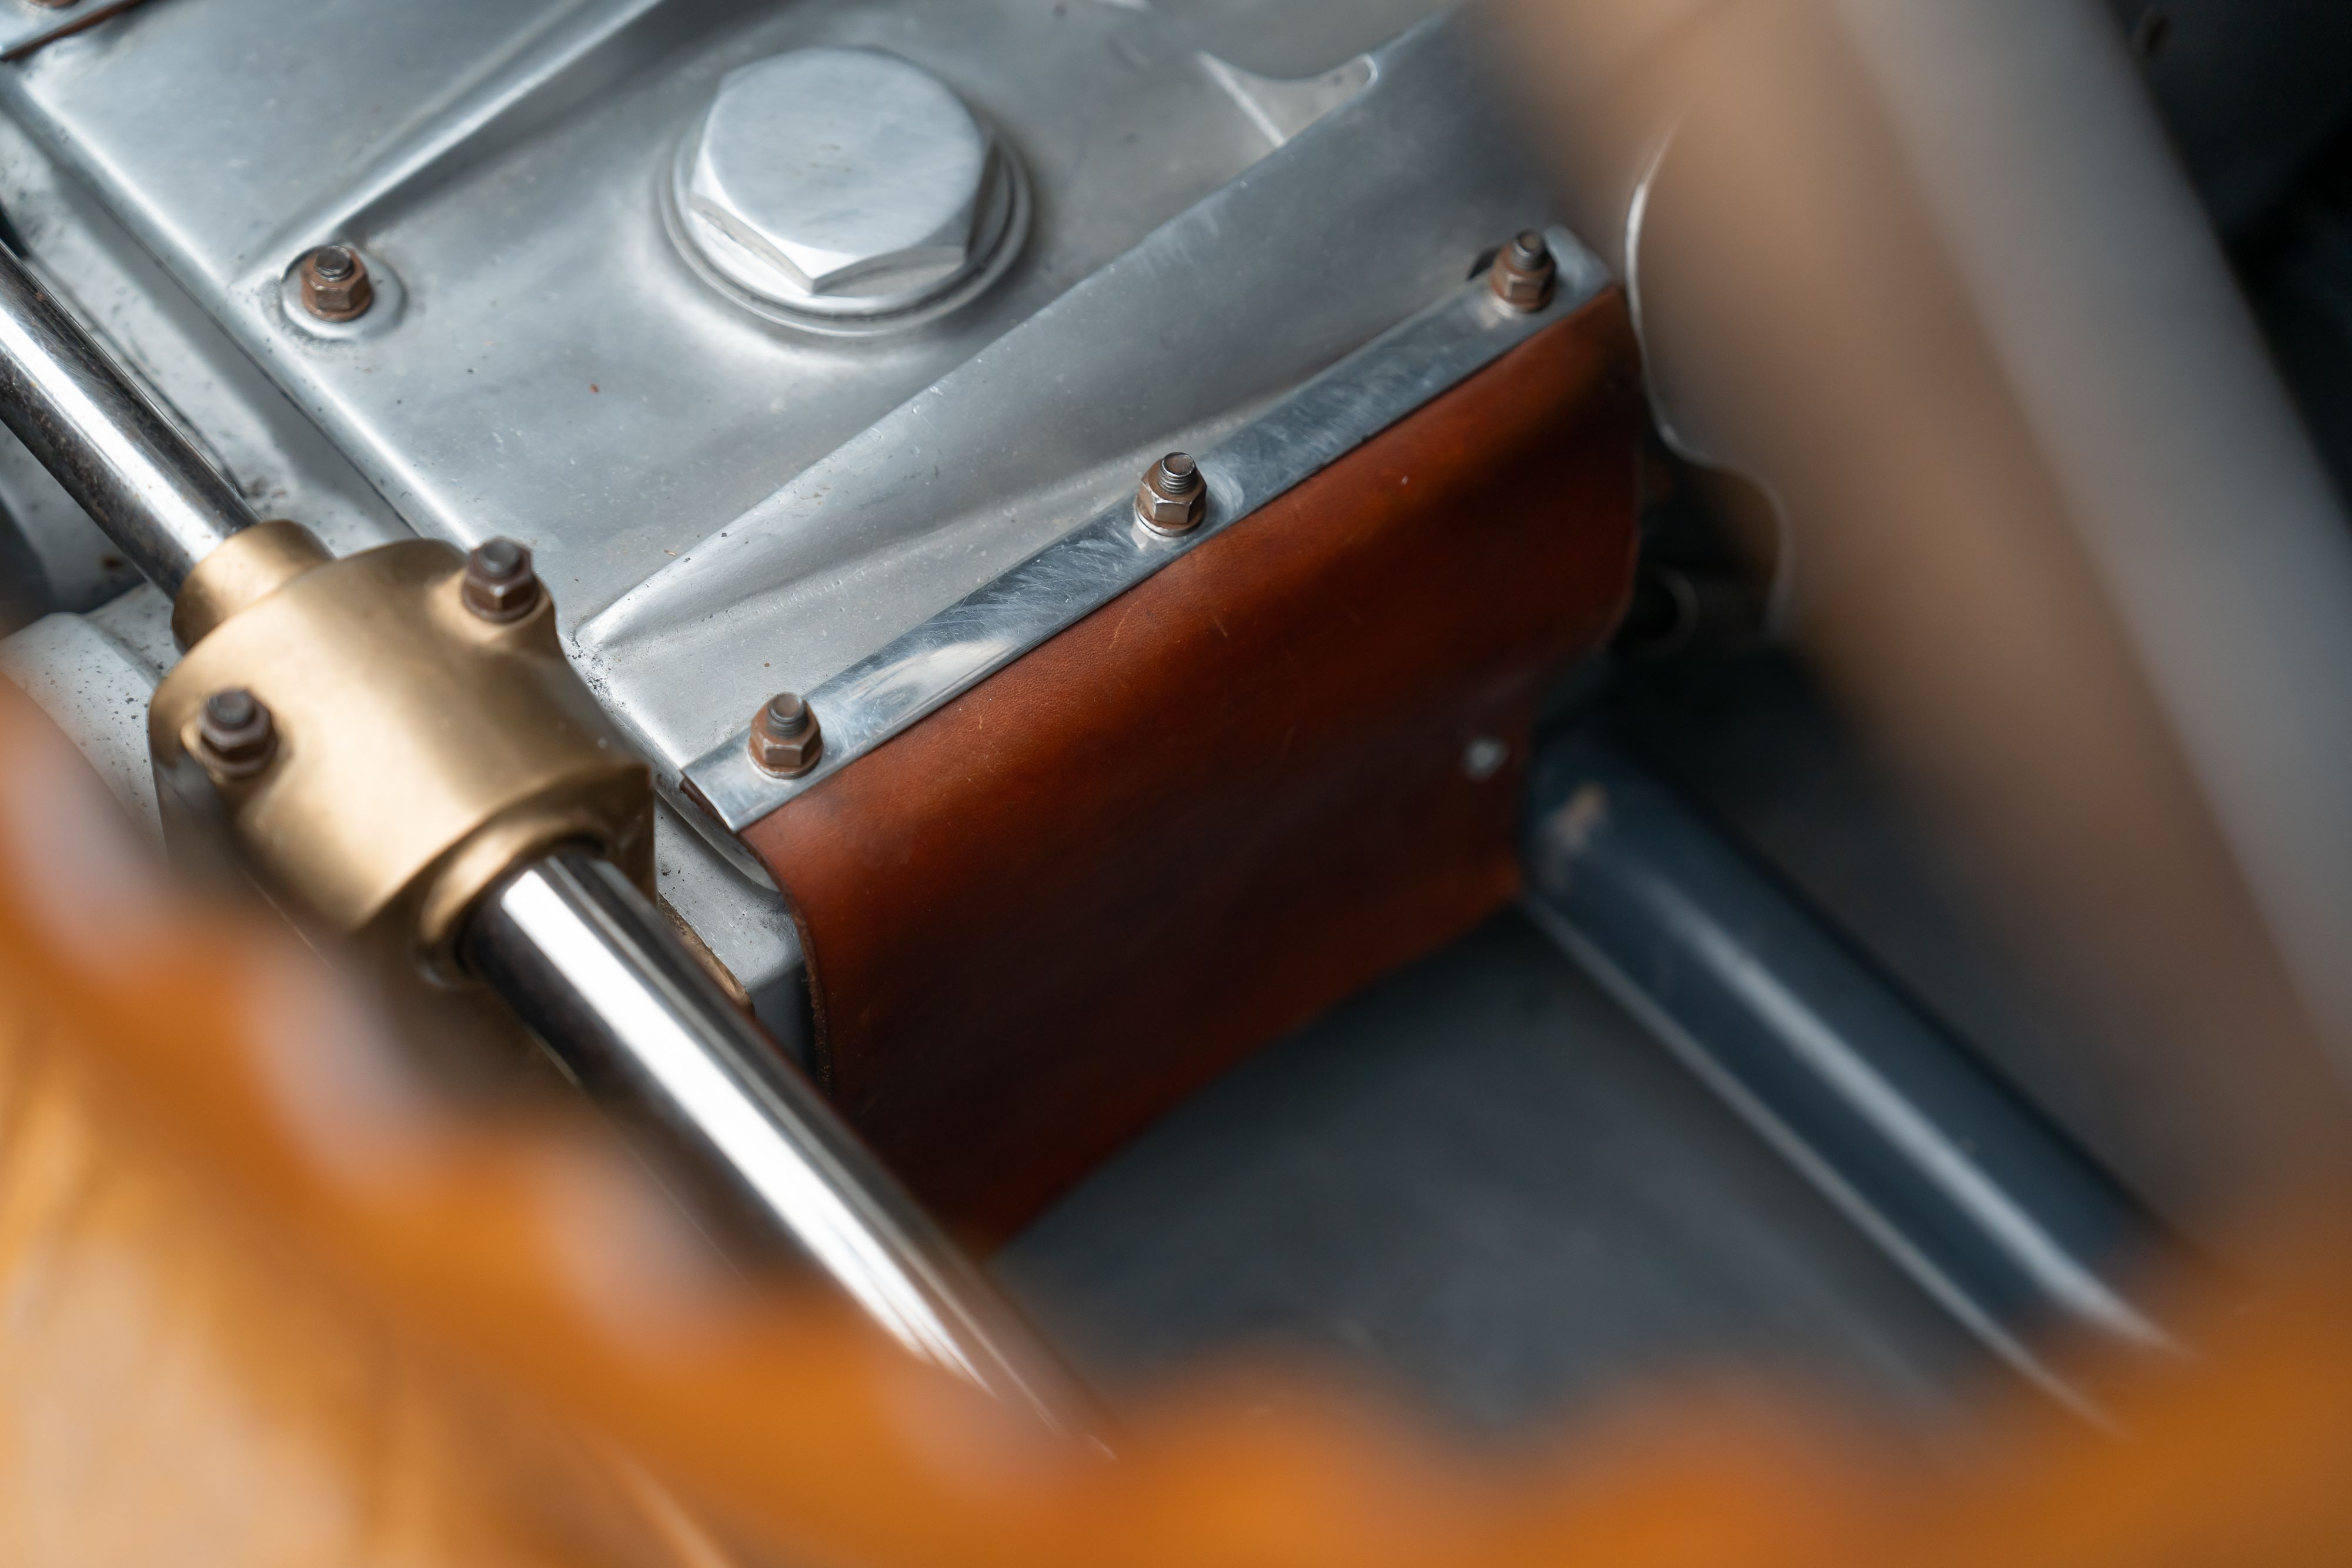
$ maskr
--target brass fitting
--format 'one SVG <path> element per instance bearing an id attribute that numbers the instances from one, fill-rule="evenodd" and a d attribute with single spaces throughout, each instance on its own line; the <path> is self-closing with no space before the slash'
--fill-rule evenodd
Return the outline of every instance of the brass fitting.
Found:
<path id="1" fill-rule="evenodd" d="M 272 519 L 237 532 L 198 562 L 186 578 L 173 603 L 171 623 L 175 641 L 184 651 L 190 648 L 221 622 L 300 575 L 334 559 L 305 526 L 287 520 Z"/>
<path id="2" fill-rule="evenodd" d="M 189 651 L 155 693 L 149 733 L 169 831 L 198 806 L 226 824 L 263 884 L 335 932 L 404 946 L 446 974 L 459 919 L 489 885 L 518 862 L 566 841 L 592 844 L 650 893 L 653 798 L 649 774 L 565 660 L 543 591 L 513 620 L 493 621 L 467 603 L 466 559 L 446 543 L 411 539 L 336 560 L 297 524 L 269 523 L 240 532 L 197 566 L 175 602 L 173 624 Z M 267 730 L 267 746 L 244 737 L 238 719 Z"/>

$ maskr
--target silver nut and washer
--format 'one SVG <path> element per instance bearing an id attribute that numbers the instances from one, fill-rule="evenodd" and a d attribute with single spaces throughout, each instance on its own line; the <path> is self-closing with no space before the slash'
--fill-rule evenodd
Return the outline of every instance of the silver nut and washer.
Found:
<path id="1" fill-rule="evenodd" d="M 1135 509 L 1138 520 L 1152 530 L 1166 536 L 1188 532 L 1199 525 L 1205 511 L 1207 486 L 1195 461 L 1188 453 L 1177 452 L 1166 455 L 1147 470 L 1136 492 Z"/>
<path id="2" fill-rule="evenodd" d="M 986 284 L 1017 246 L 1028 210 L 1024 186 L 1010 152 L 950 88 L 927 71 L 892 55 L 864 48 L 820 47 L 773 56 L 730 72 L 680 156 L 670 198 L 689 260 L 787 319 L 843 326 L 956 303 Z"/>
<path id="3" fill-rule="evenodd" d="M 797 694 L 783 691 L 770 698 L 754 716 L 750 730 L 749 751 L 755 767 L 776 778 L 795 778 L 814 769 L 822 755 L 823 737 L 815 714 Z"/>

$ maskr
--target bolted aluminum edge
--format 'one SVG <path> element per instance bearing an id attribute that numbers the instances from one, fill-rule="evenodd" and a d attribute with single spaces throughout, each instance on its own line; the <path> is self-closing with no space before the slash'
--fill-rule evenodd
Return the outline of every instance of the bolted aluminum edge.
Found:
<path id="1" fill-rule="evenodd" d="M 816 766 L 800 776 L 780 779 L 751 761 L 748 726 L 687 765 L 679 792 L 732 834 L 740 831 L 1121 593 L 1313 476 L 1382 430 L 1591 300 L 1611 280 L 1606 266 L 1562 226 L 1542 228 L 1558 270 L 1549 299 L 1527 311 L 1499 300 L 1484 273 L 1331 366 L 1213 447 L 1195 454 L 1205 496 L 1200 524 L 1181 535 L 1163 535 L 1141 525 L 1129 493 L 1063 538 L 866 658 L 803 694 L 810 707 L 823 714 L 826 745 Z"/>

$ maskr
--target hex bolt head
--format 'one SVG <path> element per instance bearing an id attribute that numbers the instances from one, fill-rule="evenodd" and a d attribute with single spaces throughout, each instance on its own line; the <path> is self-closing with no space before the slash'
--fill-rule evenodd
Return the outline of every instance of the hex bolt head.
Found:
<path id="1" fill-rule="evenodd" d="M 795 778 L 814 769 L 822 754 L 823 737 L 816 715 L 796 693 L 782 692 L 770 698 L 755 715 L 751 726 L 749 750 L 755 766 L 774 778 Z"/>
<path id="2" fill-rule="evenodd" d="M 477 615 L 490 622 L 506 622 L 520 619 L 535 609 L 541 596 L 541 584 L 535 575 L 530 549 L 509 538 L 496 538 L 475 548 L 467 557 L 461 593 L 466 606 Z"/>
<path id="3" fill-rule="evenodd" d="M 724 78 L 677 172 L 673 196 L 691 246 L 714 269 L 750 293 L 800 313 L 830 318 L 863 318 L 906 310 L 950 290 L 989 261 L 1009 230 L 1015 181 L 1008 152 L 950 86 L 920 67 L 877 49 L 825 47 L 791 51 L 740 66 Z"/>
<path id="4" fill-rule="evenodd" d="M 373 301 L 373 289 L 363 260 L 349 246 L 332 245 L 316 248 L 304 256 L 299 268 L 302 304 L 309 312 L 322 320 L 338 321 L 351 320 L 364 313 Z"/>
<path id="5" fill-rule="evenodd" d="M 1543 235 L 1535 230 L 1521 231 L 1497 255 L 1488 276 L 1493 292 L 1509 307 L 1526 313 L 1541 309 L 1550 299 L 1556 277 L 1556 264 Z"/>
<path id="6" fill-rule="evenodd" d="M 1135 508 L 1138 520 L 1155 532 L 1171 536 L 1185 533 L 1198 526 L 1205 512 L 1206 485 L 1192 455 L 1176 452 L 1165 455 L 1145 473 L 1136 493 Z"/>
<path id="7" fill-rule="evenodd" d="M 210 695 L 200 712 L 197 727 L 201 758 L 215 774 L 226 779 L 247 778 L 266 768 L 275 754 L 277 740 L 273 716 L 268 707 L 245 688 L 230 688 Z"/>

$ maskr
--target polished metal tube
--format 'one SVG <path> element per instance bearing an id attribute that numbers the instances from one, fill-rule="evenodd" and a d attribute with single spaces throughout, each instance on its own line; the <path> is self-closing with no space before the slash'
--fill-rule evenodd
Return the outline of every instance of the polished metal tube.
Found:
<path id="1" fill-rule="evenodd" d="M 612 864 L 583 852 L 560 851 L 526 864 L 499 883 L 472 917 L 462 940 L 465 961 L 504 997 L 575 1079 L 602 1103 L 637 1108 L 667 1156 L 705 1176 L 719 1173 L 773 1235 L 817 1269 L 905 1347 L 1059 1429 L 1100 1439 L 1101 1427 L 1074 1380 L 975 1267 L 939 1232 L 781 1051 L 688 956 L 637 890 Z"/>
<path id="2" fill-rule="evenodd" d="M 1106 1424 L 1075 1381 L 976 1268 L 939 1232 L 754 1021 L 735 1008 L 617 869 L 587 852 L 556 852 L 511 872 L 472 915 L 462 943 L 466 958 L 599 1102 L 656 1135 L 670 1164 L 748 1207 L 772 1239 L 788 1243 L 904 1346 L 1058 1430 L 1102 1443 Z M 0 416 L 152 582 L 174 597 L 197 561 L 257 518 L 239 497 L 3 244 L 0 247 Z"/>
<path id="3" fill-rule="evenodd" d="M 2128 1290 L 2128 1275 L 2169 1249 L 2156 1223 L 2084 1153 L 1663 785 L 1603 740 L 1586 733 L 1539 756 L 1528 852 L 1528 914 L 1698 1076 L 1982 1342 L 2060 1400 L 2095 1416 L 2097 1396 L 2039 1353 L 2041 1335 L 2051 1331 L 2162 1354 L 2179 1348 Z"/>
<path id="4" fill-rule="evenodd" d="M 173 597 L 195 564 L 230 536 L 258 520 L 239 495 L 172 423 L 142 394 L 79 321 L 37 281 L 5 244 L 0 244 L 0 417 L 143 574 Z"/>

